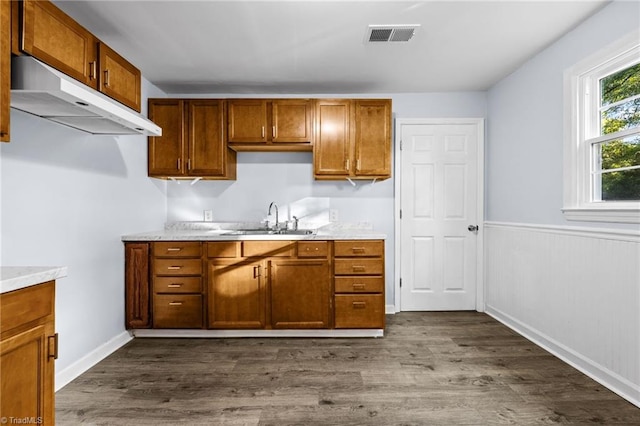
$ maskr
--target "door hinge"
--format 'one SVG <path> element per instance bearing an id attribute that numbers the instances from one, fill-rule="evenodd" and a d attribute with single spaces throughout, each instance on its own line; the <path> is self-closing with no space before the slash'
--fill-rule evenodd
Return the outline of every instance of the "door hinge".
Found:
<path id="1" fill-rule="evenodd" d="M 400 209 L 399 214 L 399 218 L 402 219 L 402 209 Z"/>
<path id="2" fill-rule="evenodd" d="M 400 278 L 399 281 L 399 286 L 401 289 L 402 285 L 402 278 Z"/>
<path id="3" fill-rule="evenodd" d="M 399 148 L 401 152 L 403 148 L 403 142 L 404 141 L 400 140 L 400 144 Z"/>

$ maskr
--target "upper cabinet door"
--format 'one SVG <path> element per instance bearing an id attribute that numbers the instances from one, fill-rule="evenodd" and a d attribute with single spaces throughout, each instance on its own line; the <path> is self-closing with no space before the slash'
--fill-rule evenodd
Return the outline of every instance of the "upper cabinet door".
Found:
<path id="1" fill-rule="evenodd" d="M 97 39 L 89 32 L 50 2 L 42 1 L 24 0 L 23 5 L 23 25 L 22 50 L 66 74 L 95 89 L 98 89 L 97 70 Z"/>
<path id="2" fill-rule="evenodd" d="M 123 104 L 139 112 L 141 111 L 141 74 L 139 70 L 116 52 L 101 41 L 98 46 L 99 56 L 99 90 L 103 93 L 117 100 Z"/>
<path id="3" fill-rule="evenodd" d="M 262 142 L 266 143 L 268 139 L 267 134 L 267 101 L 259 99 L 234 99 L 228 101 L 228 122 L 229 142 L 251 143 Z"/>
<path id="4" fill-rule="evenodd" d="M 347 99 L 321 99 L 316 101 L 315 116 L 316 135 L 314 145 L 314 174 L 318 179 L 340 176 L 349 176 L 350 164 L 350 121 L 351 101 Z"/>
<path id="5" fill-rule="evenodd" d="M 303 143 L 312 141 L 312 102 L 307 99 L 292 99 L 288 100 L 272 100 L 272 119 L 271 140 L 275 143 Z"/>
<path id="6" fill-rule="evenodd" d="M 225 100 L 191 100 L 187 102 L 189 154 L 187 168 L 189 174 L 197 176 L 225 176 L 227 151 L 225 137 L 225 126 L 226 122 L 225 109 Z"/>
<path id="7" fill-rule="evenodd" d="M 355 176 L 389 177 L 391 173 L 391 100 L 386 99 L 382 100 L 354 100 L 355 128 Z"/>
<path id="8" fill-rule="evenodd" d="M 178 176 L 184 175 L 186 167 L 183 160 L 185 152 L 183 119 L 184 115 L 184 101 L 177 99 L 149 99 L 148 117 L 164 130 L 161 136 L 157 137 L 151 136 L 148 139 L 148 175 L 157 177 Z"/>
<path id="9" fill-rule="evenodd" d="M 11 85 L 10 81 L 11 75 L 10 73 L 11 69 L 10 61 L 11 55 L 11 47 L 10 43 L 11 37 L 11 2 L 5 1 L 0 1 L 0 142 L 9 142 L 10 108 L 10 91 Z"/>

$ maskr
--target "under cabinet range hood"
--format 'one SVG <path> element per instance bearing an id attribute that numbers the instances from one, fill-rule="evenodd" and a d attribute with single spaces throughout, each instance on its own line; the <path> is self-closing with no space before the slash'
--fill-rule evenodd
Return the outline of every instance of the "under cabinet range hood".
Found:
<path id="1" fill-rule="evenodd" d="M 93 134 L 116 135 L 138 134 L 161 137 L 162 129 L 154 123 L 135 111 L 127 107 L 30 56 L 12 57 L 11 96 L 11 107 L 15 108 L 70 127 Z"/>

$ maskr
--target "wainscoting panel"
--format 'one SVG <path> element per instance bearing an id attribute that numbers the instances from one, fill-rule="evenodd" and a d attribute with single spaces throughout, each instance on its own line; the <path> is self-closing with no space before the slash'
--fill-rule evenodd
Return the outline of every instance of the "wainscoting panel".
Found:
<path id="1" fill-rule="evenodd" d="M 640 406 L 640 233 L 586 228 L 559 227 L 488 222 L 485 226 L 485 288 L 486 312 L 574 366 L 636 405 Z"/>

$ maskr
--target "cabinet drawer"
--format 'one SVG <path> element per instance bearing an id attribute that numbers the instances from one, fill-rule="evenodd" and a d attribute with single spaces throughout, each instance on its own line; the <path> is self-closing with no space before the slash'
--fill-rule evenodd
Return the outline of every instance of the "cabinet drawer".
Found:
<path id="1" fill-rule="evenodd" d="M 184 242 L 178 241 L 176 242 L 157 242 L 153 243 L 153 256 L 158 257 L 201 257 L 201 242 Z"/>
<path id="2" fill-rule="evenodd" d="M 335 277 L 335 293 L 382 293 L 384 288 L 384 281 L 383 277 Z"/>
<path id="3" fill-rule="evenodd" d="M 328 257 L 328 241 L 299 241 L 298 244 L 298 257 Z"/>
<path id="4" fill-rule="evenodd" d="M 335 259 L 334 263 L 335 271 L 335 275 L 382 275 L 384 271 L 384 264 L 383 259 L 367 259 L 364 258 L 360 259 Z"/>
<path id="5" fill-rule="evenodd" d="M 199 259 L 154 259 L 153 264 L 153 269 L 154 275 L 176 276 L 187 275 L 202 275 L 202 261 Z"/>
<path id="6" fill-rule="evenodd" d="M 289 241 L 243 241 L 243 246 L 242 253 L 244 257 L 268 256 L 269 257 L 291 257 L 295 255 L 295 242 Z"/>
<path id="7" fill-rule="evenodd" d="M 154 295 L 153 304 L 154 328 L 202 328 L 202 321 L 203 317 L 202 312 L 202 295 Z"/>
<path id="8" fill-rule="evenodd" d="M 240 256 L 240 252 L 241 242 L 237 241 L 229 241 L 225 242 L 211 242 L 207 243 L 207 256 L 210 258 L 214 257 L 217 258 L 235 258 Z"/>
<path id="9" fill-rule="evenodd" d="M 54 314 L 54 300 L 55 286 L 54 281 L 48 282 L 5 293 L 0 296 L 0 329 L 2 333 L 33 321 L 46 319 Z"/>
<path id="10" fill-rule="evenodd" d="M 153 281 L 154 293 L 202 293 L 202 281 L 201 277 L 154 277 Z"/>
<path id="11" fill-rule="evenodd" d="M 384 242 L 381 240 L 348 240 L 344 241 L 335 241 L 334 245 L 335 253 L 335 257 L 360 257 L 358 256 L 369 257 L 382 256 L 384 252 Z"/>
<path id="12" fill-rule="evenodd" d="M 335 295 L 335 328 L 384 328 L 384 299 L 381 293 L 376 295 Z"/>

